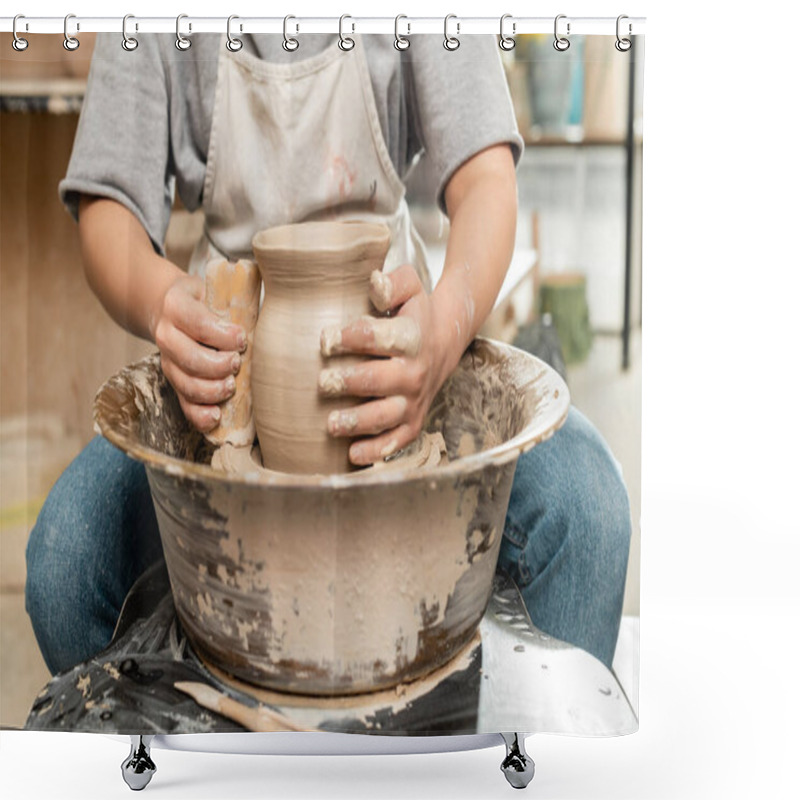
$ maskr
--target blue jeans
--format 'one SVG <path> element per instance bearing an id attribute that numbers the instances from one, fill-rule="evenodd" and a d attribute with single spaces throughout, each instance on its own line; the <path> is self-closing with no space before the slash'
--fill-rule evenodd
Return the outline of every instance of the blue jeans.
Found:
<path id="1" fill-rule="evenodd" d="M 630 515 L 627 495 L 619 469 L 600 435 L 579 412 L 572 408 L 564 427 L 549 440 L 521 457 L 515 474 L 499 563 L 517 582 L 534 623 L 550 635 L 580 646 L 610 666 L 616 644 L 624 589 L 630 532 Z M 124 600 L 135 579 L 163 553 L 144 467 L 98 436 L 79 454 L 53 487 L 30 535 L 27 547 L 26 607 L 46 663 L 53 675 L 88 658 L 108 645 Z"/>

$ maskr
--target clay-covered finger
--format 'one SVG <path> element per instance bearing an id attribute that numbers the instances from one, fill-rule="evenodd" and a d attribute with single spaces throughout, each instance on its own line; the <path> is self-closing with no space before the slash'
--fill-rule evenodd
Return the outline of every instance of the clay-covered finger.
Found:
<path id="1" fill-rule="evenodd" d="M 328 432 L 333 436 L 356 436 L 371 435 L 381 433 L 400 424 L 406 414 L 408 403 L 404 396 L 399 395 L 368 402 L 354 408 L 331 411 L 327 422 Z"/>
<path id="2" fill-rule="evenodd" d="M 385 397 L 402 393 L 405 388 L 404 376 L 397 359 L 370 359 L 361 364 L 342 367 L 334 366 L 321 370 L 318 380 L 318 389 L 321 395 L 328 397 L 350 396 L 357 397 Z"/>
<path id="3" fill-rule="evenodd" d="M 229 376 L 238 374 L 242 361 L 242 356 L 237 352 L 218 351 L 200 344 L 178 329 L 174 327 L 168 336 L 168 341 L 162 344 L 162 353 L 166 351 L 172 360 L 176 362 L 184 372 L 191 376 L 206 379 L 223 379 Z"/>
<path id="4" fill-rule="evenodd" d="M 206 433 L 216 428 L 219 423 L 221 415 L 219 406 L 215 405 L 198 405 L 190 402 L 182 398 L 179 398 L 181 407 L 186 418 L 195 428 L 201 432 Z"/>
<path id="5" fill-rule="evenodd" d="M 246 349 L 247 343 L 246 333 L 242 327 L 227 321 L 210 311 L 202 301 L 192 296 L 182 294 L 175 302 L 174 314 L 172 318 L 176 327 L 192 339 L 207 346 L 221 351 L 242 352 Z"/>
<path id="6" fill-rule="evenodd" d="M 410 443 L 416 438 L 410 425 L 402 424 L 393 429 L 373 438 L 363 439 L 352 444 L 349 450 L 349 459 L 354 465 L 363 466 L 375 463 L 391 456 Z"/>
<path id="7" fill-rule="evenodd" d="M 422 291 L 423 287 L 416 271 L 413 266 L 405 264 L 389 273 L 376 270 L 371 273 L 369 296 L 372 303 L 378 311 L 385 312 L 399 307 L 405 303 L 412 297 Z"/>
<path id="8" fill-rule="evenodd" d="M 421 335 L 419 326 L 415 319 L 409 316 L 401 316 L 390 318 L 376 318 L 365 316 L 344 327 L 334 326 L 325 327 L 321 333 L 320 348 L 323 357 L 348 353 L 390 357 L 395 356 L 415 356 L 419 352 Z"/>
<path id="9" fill-rule="evenodd" d="M 206 380 L 188 375 L 174 363 L 170 361 L 165 361 L 162 356 L 162 370 L 180 397 L 192 403 L 200 405 L 208 405 L 221 403 L 231 397 L 235 391 L 235 380 L 232 375 L 222 380 Z"/>

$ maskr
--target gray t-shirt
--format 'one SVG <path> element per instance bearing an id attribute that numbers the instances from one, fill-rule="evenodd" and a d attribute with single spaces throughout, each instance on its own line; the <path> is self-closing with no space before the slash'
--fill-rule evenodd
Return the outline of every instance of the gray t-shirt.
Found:
<path id="1" fill-rule="evenodd" d="M 178 52 L 171 34 L 140 34 L 138 49 L 132 52 L 123 51 L 117 34 L 99 34 L 97 40 L 88 85 L 66 178 L 59 184 L 60 197 L 76 219 L 79 194 L 101 195 L 119 201 L 136 215 L 161 254 L 176 187 L 184 206 L 191 211 L 201 207 L 221 36 L 209 34 L 194 35 L 189 51 Z M 495 36 L 463 36 L 459 50 L 446 52 L 439 36 L 419 35 L 412 38 L 410 48 L 401 54 L 393 48 L 393 36 L 367 35 L 356 40 L 364 47 L 382 131 L 394 166 L 402 179 L 422 149 L 431 184 L 437 186 L 437 201 L 444 210 L 443 190 L 455 170 L 473 155 L 492 144 L 509 143 L 517 162 L 524 147 L 517 128 Z M 295 53 L 285 52 L 279 35 L 243 35 L 244 49 L 270 62 L 288 62 L 313 56 L 332 44 L 336 37 L 325 35 L 306 35 Z"/>

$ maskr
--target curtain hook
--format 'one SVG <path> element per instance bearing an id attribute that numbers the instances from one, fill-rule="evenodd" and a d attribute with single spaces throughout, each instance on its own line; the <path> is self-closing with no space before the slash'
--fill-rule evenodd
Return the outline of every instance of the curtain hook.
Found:
<path id="1" fill-rule="evenodd" d="M 243 46 L 243 42 L 239 39 L 232 36 L 231 31 L 231 25 L 232 21 L 240 18 L 236 15 L 232 15 L 228 17 L 227 26 L 227 39 L 226 46 L 229 51 L 233 53 L 240 51 Z M 241 32 L 241 25 L 240 30 Z"/>
<path id="2" fill-rule="evenodd" d="M 516 23 L 512 21 L 512 36 L 505 35 L 504 30 L 504 24 L 506 19 L 512 19 L 512 14 L 503 14 L 500 20 L 500 32 L 499 47 L 505 51 L 510 51 L 514 49 L 515 45 L 515 40 L 513 37 L 516 33 Z"/>
<path id="3" fill-rule="evenodd" d="M 129 19 L 135 19 L 134 15 L 130 14 L 126 14 L 123 18 L 122 29 L 122 40 L 121 45 L 123 49 L 129 52 L 135 50 L 138 46 L 138 40 L 134 37 L 129 36 L 127 33 L 127 23 Z M 138 32 L 138 22 L 135 27 Z"/>
<path id="4" fill-rule="evenodd" d="M 189 49 L 191 45 L 191 40 L 182 35 L 180 29 L 180 24 L 182 19 L 188 18 L 188 14 L 179 14 L 176 19 L 176 36 L 175 45 L 178 50 L 185 51 Z M 190 26 L 190 32 L 191 30 L 191 24 Z"/>
<path id="5" fill-rule="evenodd" d="M 560 19 L 567 19 L 566 15 L 562 14 L 556 15 L 554 26 L 554 35 L 555 39 L 553 45 L 556 50 L 560 52 L 566 51 L 570 46 L 570 42 L 568 38 L 559 35 L 558 30 L 558 24 Z M 566 27 L 567 31 L 566 35 L 570 36 L 570 23 L 568 20 Z"/>
<path id="6" fill-rule="evenodd" d="M 299 45 L 298 39 L 288 35 L 288 24 L 289 20 L 296 20 L 295 16 L 289 15 L 284 17 L 283 30 L 283 41 L 282 46 L 285 51 L 289 52 L 293 52 L 298 49 Z M 296 24 L 296 32 L 299 32 L 299 25 Z"/>
<path id="7" fill-rule="evenodd" d="M 349 51 L 353 49 L 355 45 L 354 39 L 349 36 L 345 37 L 343 34 L 343 24 L 345 19 L 353 20 L 349 14 L 343 14 L 339 20 L 339 39 L 338 46 L 343 51 Z M 355 33 L 355 23 L 351 23 L 351 33 Z"/>
<path id="8" fill-rule="evenodd" d="M 444 37 L 443 46 L 449 51 L 454 51 L 458 49 L 460 45 L 460 40 L 456 37 L 460 32 L 460 25 L 455 14 L 449 14 L 445 17 L 444 24 Z M 456 36 L 450 36 L 448 32 L 448 27 L 450 19 L 456 19 Z"/>
<path id="9" fill-rule="evenodd" d="M 75 14 L 67 14 L 64 19 L 64 36 L 63 47 L 70 52 L 77 50 L 80 45 L 79 40 L 69 34 L 68 29 L 69 20 L 77 18 Z M 77 24 L 77 30 L 79 30 L 79 24 Z"/>
<path id="10" fill-rule="evenodd" d="M 399 32 L 399 21 L 402 19 L 407 19 L 406 15 L 402 14 L 395 17 L 395 37 L 394 46 L 396 50 L 403 51 L 408 49 L 410 45 L 410 40 L 405 36 L 401 36 Z M 407 23 L 407 35 L 410 34 L 410 23 Z"/>
<path id="11" fill-rule="evenodd" d="M 28 48 L 29 43 L 27 39 L 18 36 L 17 31 L 17 24 L 19 19 L 25 19 L 25 15 L 18 14 L 14 16 L 12 28 L 13 36 L 12 46 L 15 51 L 21 52 Z M 27 29 L 27 22 L 26 24 L 26 31 Z"/>
<path id="12" fill-rule="evenodd" d="M 616 37 L 615 48 L 620 52 L 626 52 L 630 50 L 632 45 L 632 42 L 630 38 L 621 38 L 620 33 L 620 24 L 623 19 L 629 19 L 628 15 L 621 15 L 617 18 L 616 25 Z M 630 22 L 628 22 L 628 36 L 632 36 L 632 26 Z"/>

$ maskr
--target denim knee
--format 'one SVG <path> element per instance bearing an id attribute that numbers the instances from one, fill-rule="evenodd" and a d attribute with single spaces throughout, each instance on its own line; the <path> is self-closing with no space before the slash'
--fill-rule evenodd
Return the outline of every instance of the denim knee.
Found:
<path id="1" fill-rule="evenodd" d="M 556 435 L 520 458 L 512 489 L 499 563 L 519 585 L 533 622 L 550 634 L 579 645 L 610 665 L 615 645 L 622 605 L 631 530 L 629 500 L 620 469 L 599 433 L 577 410 L 571 409 L 565 425 Z"/>
<path id="2" fill-rule="evenodd" d="M 87 641 L 92 635 L 81 623 L 84 616 L 92 613 L 93 589 L 88 555 L 81 546 L 82 538 L 70 536 L 69 529 L 76 530 L 74 517 L 65 511 L 59 500 L 60 492 L 54 490 L 48 497 L 29 536 L 26 551 L 27 571 L 25 589 L 25 605 L 38 643 L 48 669 L 55 674 L 86 658 L 95 650 Z"/>
<path id="3" fill-rule="evenodd" d="M 110 639 L 127 590 L 140 572 L 162 554 L 144 469 L 100 437 L 91 442 L 66 469 L 49 494 L 28 539 L 26 551 L 27 572 L 25 591 L 26 606 L 41 652 L 50 671 L 55 674 L 89 657 L 105 646 Z"/>

